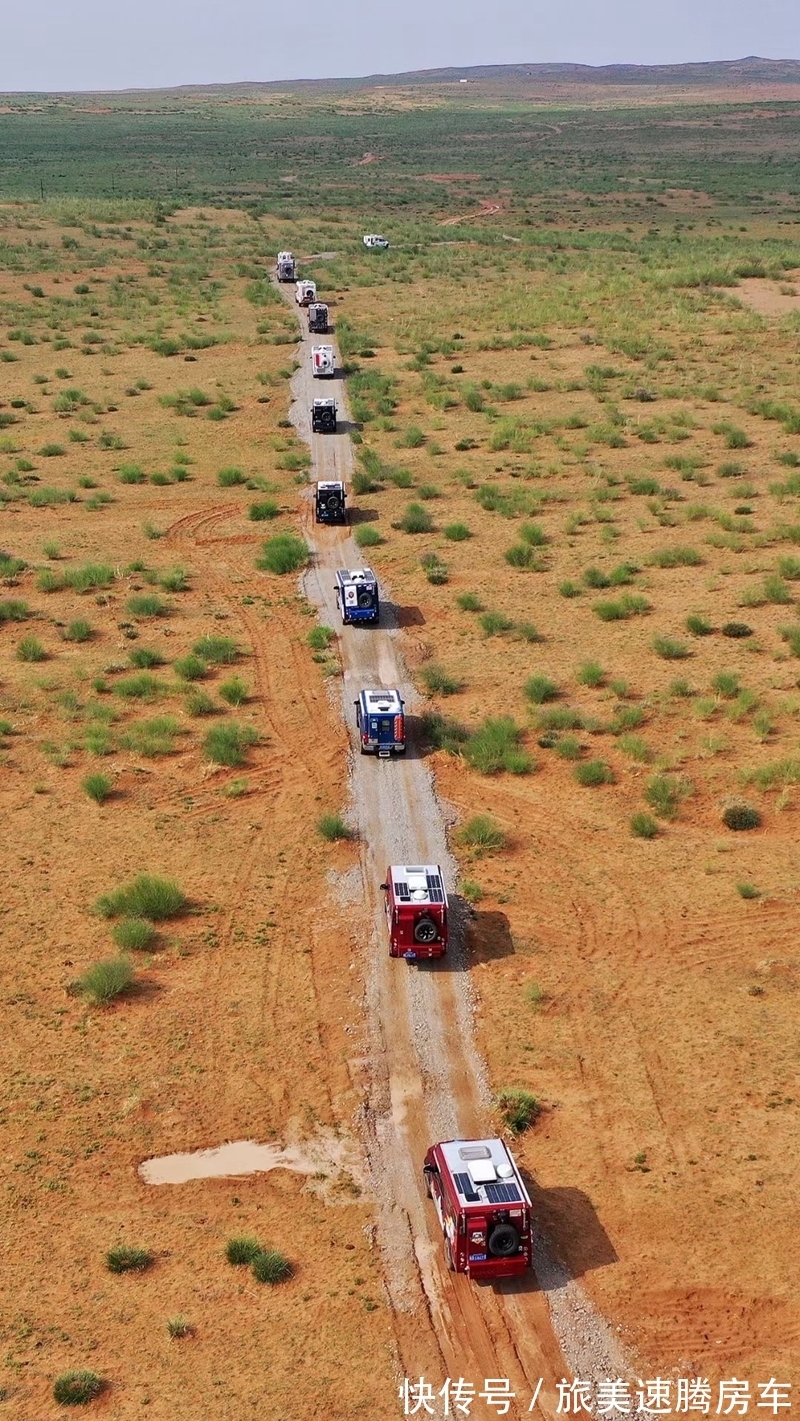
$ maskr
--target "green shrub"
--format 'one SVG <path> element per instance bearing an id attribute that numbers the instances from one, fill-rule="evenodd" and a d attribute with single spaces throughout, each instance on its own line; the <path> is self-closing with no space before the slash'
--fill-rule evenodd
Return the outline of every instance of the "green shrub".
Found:
<path id="1" fill-rule="evenodd" d="M 603 760 L 596 759 L 577 764 L 573 772 L 575 780 L 583 787 L 595 787 L 614 782 L 614 777 L 611 769 Z"/>
<path id="2" fill-rule="evenodd" d="M 524 694 L 528 700 L 537 705 L 557 699 L 560 693 L 557 684 L 544 675 L 533 675 L 524 684 Z"/>
<path id="3" fill-rule="evenodd" d="M 321 816 L 317 825 L 318 831 L 325 840 L 331 842 L 352 839 L 354 835 L 352 830 L 347 824 L 340 813 L 328 813 Z"/>
<path id="4" fill-rule="evenodd" d="M 691 547 L 679 546 L 672 546 L 657 551 L 653 556 L 652 561 L 655 566 L 666 569 L 686 566 L 692 567 L 701 565 L 704 560 L 699 551 Z"/>
<path id="5" fill-rule="evenodd" d="M 527 774 L 536 767 L 533 758 L 520 744 L 523 733 L 511 717 L 488 718 L 463 744 L 463 754 L 469 765 L 480 773 L 491 775 L 504 771 L 515 774 Z"/>
<path id="6" fill-rule="evenodd" d="M 407 533 L 412 534 L 430 533 L 433 529 L 433 523 L 430 513 L 420 504 L 413 503 L 409 504 L 403 517 L 397 526 Z"/>
<path id="7" fill-rule="evenodd" d="M 788 556 L 779 559 L 778 568 L 779 575 L 783 578 L 789 581 L 793 581 L 800 580 L 800 558 L 793 556 Z"/>
<path id="8" fill-rule="evenodd" d="M 148 874 L 140 874 L 128 884 L 100 897 L 95 903 L 95 909 L 102 917 L 133 917 L 155 922 L 162 921 L 178 916 L 186 907 L 187 897 L 176 881 Z"/>
<path id="9" fill-rule="evenodd" d="M 137 675 L 122 678 L 116 682 L 114 689 L 117 694 L 127 699 L 155 700 L 165 689 L 155 676 L 146 671 L 141 671 Z"/>
<path id="10" fill-rule="evenodd" d="M 507 841 L 505 833 L 492 817 L 486 814 L 479 814 L 470 819 L 457 833 L 457 840 L 462 846 L 472 848 L 478 853 L 500 850 L 505 847 Z"/>
<path id="11" fill-rule="evenodd" d="M 174 662 L 174 668 L 177 674 L 185 681 L 195 681 L 201 679 L 207 674 L 208 668 L 207 662 L 197 655 L 190 653 Z"/>
<path id="12" fill-rule="evenodd" d="M 662 634 L 657 634 L 653 639 L 653 648 L 657 654 L 664 659 L 671 660 L 684 659 L 691 654 L 687 646 L 675 639 Z"/>
<path id="13" fill-rule="evenodd" d="M 791 589 L 786 581 L 779 574 L 773 574 L 766 577 L 763 584 L 763 593 L 767 602 L 777 605 L 784 605 L 792 602 L 793 598 Z"/>
<path id="14" fill-rule="evenodd" d="M 583 754 L 583 748 L 580 741 L 573 735 L 568 734 L 561 738 L 552 736 L 554 742 L 551 747 L 560 758 L 573 762 L 580 760 Z"/>
<path id="15" fill-rule="evenodd" d="M 565 706 L 556 706 L 539 712 L 537 719 L 538 728 L 547 732 L 559 732 L 567 730 L 584 729 L 584 717 L 579 711 Z"/>
<path id="16" fill-rule="evenodd" d="M 597 590 L 607 588 L 610 584 L 610 578 L 598 568 L 591 566 L 584 570 L 583 577 L 583 581 L 586 586 L 593 590 Z"/>
<path id="17" fill-rule="evenodd" d="M 800 656 L 800 626 L 785 626 L 778 629 L 779 633 L 783 641 L 788 645 L 793 656 Z"/>
<path id="18" fill-rule="evenodd" d="M 233 676 L 220 684 L 219 689 L 219 694 L 226 703 L 232 706 L 238 707 L 244 704 L 249 698 L 249 692 L 246 684 L 239 676 Z"/>
<path id="19" fill-rule="evenodd" d="M 419 427 L 411 425 L 405 433 L 401 441 L 404 446 L 410 448 L 417 448 L 422 446 L 425 442 L 426 437 Z"/>
<path id="20" fill-rule="evenodd" d="M 181 1339 L 191 1336 L 193 1330 L 192 1326 L 182 1314 L 178 1314 L 168 1319 L 166 1325 L 170 1339 Z"/>
<path id="21" fill-rule="evenodd" d="M 98 804 L 104 803 L 113 793 L 113 782 L 111 778 L 101 773 L 94 773 L 87 776 L 82 783 L 82 787 L 87 795 Z"/>
<path id="22" fill-rule="evenodd" d="M 231 664 L 236 660 L 239 654 L 239 649 L 237 644 L 233 639 L 217 635 L 206 635 L 199 639 L 192 648 L 194 654 L 206 661 L 215 664 Z"/>
<path id="23" fill-rule="evenodd" d="M 26 620 L 31 614 L 27 603 L 19 600 L 9 599 L 0 600 L 0 624 L 5 622 Z"/>
<path id="24" fill-rule="evenodd" d="M 136 647 L 129 654 L 129 661 L 134 668 L 145 670 L 163 665 L 165 659 L 160 652 L 150 648 L 142 647 Z"/>
<path id="25" fill-rule="evenodd" d="M 125 917 L 113 927 L 112 936 L 116 945 L 124 952 L 148 950 L 154 939 L 155 931 L 151 922 L 143 918 L 131 917 Z"/>
<path id="26" fill-rule="evenodd" d="M 527 543 L 521 542 L 507 549 L 504 555 L 506 562 L 513 567 L 524 570 L 529 569 L 540 570 L 541 566 L 540 556 L 535 547 Z"/>
<path id="27" fill-rule="evenodd" d="M 132 1271 L 141 1272 L 146 1270 L 154 1261 L 153 1254 L 145 1249 L 123 1245 L 119 1245 L 106 1252 L 106 1264 L 108 1271 L 117 1275 Z"/>
<path id="28" fill-rule="evenodd" d="M 579 683 L 590 688 L 597 688 L 603 686 L 606 678 L 606 674 L 601 665 L 595 661 L 587 661 L 582 664 L 577 674 L 577 679 Z"/>
<path id="29" fill-rule="evenodd" d="M 135 975 L 134 967 L 127 956 L 121 955 L 115 958 L 104 959 L 93 964 L 78 980 L 77 986 L 82 994 L 95 1005 L 104 1005 L 131 988 Z"/>
<path id="30" fill-rule="evenodd" d="M 253 521 L 267 521 L 279 516 L 281 510 L 279 504 L 273 499 L 268 498 L 251 503 L 249 507 L 248 516 Z"/>
<path id="31" fill-rule="evenodd" d="M 471 531 L 465 523 L 461 522 L 455 522 L 445 526 L 443 530 L 444 536 L 449 540 L 455 542 L 465 541 L 472 536 Z"/>
<path id="32" fill-rule="evenodd" d="M 124 748 L 148 758 L 156 758 L 172 753 L 176 736 L 181 732 L 182 728 L 179 721 L 174 716 L 164 715 L 144 721 L 132 723 L 121 738 L 121 743 Z"/>
<path id="33" fill-rule="evenodd" d="M 265 541 L 261 555 L 256 561 L 257 568 L 277 575 L 283 575 L 299 571 L 308 564 L 309 550 L 304 540 L 291 533 L 281 533 Z"/>
<path id="34" fill-rule="evenodd" d="M 631 833 L 636 837 L 647 839 L 654 839 L 659 833 L 659 826 L 653 816 L 643 811 L 639 811 L 632 816 L 630 823 Z"/>
<path id="35" fill-rule="evenodd" d="M 166 615 L 169 610 L 168 604 L 155 594 L 139 594 L 130 597 L 126 604 L 128 612 L 133 616 L 139 618 L 146 618 Z"/>
<path id="36" fill-rule="evenodd" d="M 507 1088 L 498 1092 L 497 1104 L 505 1124 L 514 1134 L 521 1134 L 534 1123 L 541 1111 L 541 1107 L 536 1097 L 530 1092 L 524 1089 Z"/>
<path id="37" fill-rule="evenodd" d="M 760 890 L 752 884 L 747 882 L 741 882 L 736 885 L 737 891 L 742 898 L 746 900 L 753 900 L 758 899 L 761 895 Z"/>
<path id="38" fill-rule="evenodd" d="M 443 667 L 436 663 L 432 663 L 422 669 L 421 678 L 429 695 L 437 695 L 448 696 L 458 693 L 462 688 L 462 683 L 446 671 Z"/>
<path id="39" fill-rule="evenodd" d="M 753 806 L 744 801 L 735 801 L 726 805 L 722 813 L 722 821 L 727 828 L 734 831 L 746 831 L 760 827 L 762 820 L 760 812 Z"/>
<path id="40" fill-rule="evenodd" d="M 481 612 L 483 609 L 483 604 L 479 597 L 475 594 L 470 592 L 466 592 L 459 595 L 456 599 L 456 603 L 461 610 L 473 612 Z"/>
<path id="41" fill-rule="evenodd" d="M 433 750 L 444 750 L 452 754 L 458 754 L 469 738 L 469 731 L 461 724 L 437 711 L 424 711 L 421 717 L 421 727 L 426 744 Z"/>
<path id="42" fill-rule="evenodd" d="M 261 1249 L 251 1261 L 251 1271 L 256 1280 L 265 1284 L 276 1285 L 290 1277 L 292 1272 L 291 1266 L 288 1260 L 280 1251 L 273 1249 Z"/>
<path id="43" fill-rule="evenodd" d="M 105 1385 L 103 1379 L 95 1372 L 83 1369 L 67 1371 L 57 1377 L 53 1384 L 53 1398 L 59 1405 L 82 1405 L 87 1404 L 101 1394 Z"/>
<path id="44" fill-rule="evenodd" d="M 469 902 L 474 905 L 481 901 L 484 896 L 484 891 L 478 883 L 472 880 L 464 880 L 461 885 L 461 892 L 463 897 Z"/>
<path id="45" fill-rule="evenodd" d="M 22 638 L 17 645 L 15 653 L 17 660 L 28 663 L 38 663 L 47 659 L 48 653 L 38 638 L 31 634 Z"/>
<path id="46" fill-rule="evenodd" d="M 251 1236 L 233 1236 L 226 1244 L 225 1254 L 228 1262 L 234 1266 L 251 1265 L 255 1257 L 263 1251 L 259 1241 Z"/>
<path id="47" fill-rule="evenodd" d="M 163 590 L 175 593 L 179 593 L 189 590 L 189 573 L 184 569 L 179 567 L 162 572 L 158 577 L 158 584 Z"/>
<path id="48" fill-rule="evenodd" d="M 217 482 L 220 487 L 225 488 L 246 484 L 247 480 L 246 476 L 241 468 L 233 467 L 228 467 L 219 471 L 217 475 Z"/>
<path id="49" fill-rule="evenodd" d="M 516 635 L 523 641 L 530 644 L 534 644 L 542 642 L 544 638 L 532 622 L 524 621 L 516 624 Z"/>
<path id="50" fill-rule="evenodd" d="M 736 673 L 721 671 L 713 677 L 711 684 L 715 694 L 726 699 L 731 699 L 737 696 L 740 690 L 740 677 Z"/>
<path id="51" fill-rule="evenodd" d="M 322 651 L 327 650 L 331 642 L 335 636 L 334 630 L 327 626 L 321 625 L 313 627 L 307 634 L 306 639 L 308 644 L 313 650 Z"/>
<path id="52" fill-rule="evenodd" d="M 513 629 L 513 621 L 502 613 L 495 611 L 488 611 L 479 616 L 479 622 L 484 632 L 487 637 L 504 634 Z"/>
<path id="53" fill-rule="evenodd" d="M 686 628 L 692 635 L 699 636 L 703 636 L 710 635 L 713 631 L 712 625 L 702 616 L 695 614 L 690 614 L 686 619 Z"/>
<path id="54" fill-rule="evenodd" d="M 43 568 L 38 573 L 36 579 L 36 586 L 38 590 L 44 593 L 49 593 L 61 590 L 64 584 L 62 580 L 54 570 L 50 568 Z"/>
<path id="55" fill-rule="evenodd" d="M 568 599 L 576 598 L 581 595 L 581 590 L 579 586 L 571 580 L 565 580 L 560 583 L 558 589 L 561 596 Z"/>
<path id="56" fill-rule="evenodd" d="M 645 797 L 648 804 L 661 819 L 672 820 L 676 817 L 681 802 L 688 791 L 687 783 L 677 776 L 665 773 L 658 773 L 651 778 L 646 788 Z"/>
<path id="57" fill-rule="evenodd" d="M 77 643 L 84 643 L 90 640 L 93 634 L 93 630 L 89 622 L 83 619 L 76 619 L 70 623 L 63 633 L 64 640 Z"/>
<path id="58" fill-rule="evenodd" d="M 206 759 L 213 763 L 230 768 L 239 768 L 246 762 L 247 750 L 258 741 L 258 734 L 252 726 L 226 721 L 214 726 L 207 732 L 203 744 L 203 752 Z"/>
<path id="59" fill-rule="evenodd" d="M 353 536 L 358 547 L 363 548 L 377 546 L 383 543 L 384 539 L 378 529 L 370 525 L 357 525 L 354 531 Z"/>
<path id="60" fill-rule="evenodd" d="M 111 585 L 115 579 L 115 571 L 110 565 L 90 563 L 65 570 L 62 576 L 63 585 L 79 593 L 102 589 Z"/>
<path id="61" fill-rule="evenodd" d="M 625 594 L 620 598 L 614 601 L 602 601 L 595 604 L 593 610 L 602 622 L 608 622 L 627 619 L 635 615 L 641 615 L 649 610 L 649 604 L 646 598 L 640 594 Z"/>
<path id="62" fill-rule="evenodd" d="M 122 465 L 119 469 L 119 481 L 124 484 L 131 485 L 135 485 L 144 484 L 147 480 L 147 474 L 137 465 Z"/>
<path id="63" fill-rule="evenodd" d="M 38 452 L 41 457 L 56 457 L 63 456 L 66 452 L 64 446 L 54 443 L 47 443 L 40 448 Z"/>
<path id="64" fill-rule="evenodd" d="M 193 686 L 187 693 L 185 702 L 187 712 L 190 716 L 197 717 L 215 714 L 219 708 L 207 692 Z"/>

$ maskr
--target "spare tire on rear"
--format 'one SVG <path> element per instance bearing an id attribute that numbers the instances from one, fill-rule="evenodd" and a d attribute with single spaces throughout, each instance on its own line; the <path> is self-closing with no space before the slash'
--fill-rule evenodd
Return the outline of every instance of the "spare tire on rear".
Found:
<path id="1" fill-rule="evenodd" d="M 488 1239 L 488 1248 L 490 1253 L 497 1257 L 507 1257 L 519 1251 L 520 1237 L 516 1228 L 509 1223 L 499 1223 L 492 1229 Z"/>
<path id="2" fill-rule="evenodd" d="M 416 922 L 414 927 L 413 934 L 415 941 L 425 944 L 429 944 L 434 942 L 438 936 L 438 932 L 436 924 L 431 918 L 423 917 Z"/>

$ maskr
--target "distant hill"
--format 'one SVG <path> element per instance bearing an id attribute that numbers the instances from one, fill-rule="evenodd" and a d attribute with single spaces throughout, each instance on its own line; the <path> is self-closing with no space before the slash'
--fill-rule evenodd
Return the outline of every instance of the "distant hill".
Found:
<path id="1" fill-rule="evenodd" d="M 740 86 L 744 84 L 800 84 L 800 60 L 776 60 L 754 56 L 738 60 L 662 65 L 620 64 L 597 66 L 569 63 L 527 63 L 444 68 L 333 79 L 306 79 L 242 82 L 229 85 L 201 86 L 216 92 L 270 90 L 301 87 L 315 89 L 354 89 L 416 85 L 437 85 L 460 82 L 547 81 L 573 84 L 663 86 Z M 181 90 L 197 92 L 200 86 L 186 85 Z"/>

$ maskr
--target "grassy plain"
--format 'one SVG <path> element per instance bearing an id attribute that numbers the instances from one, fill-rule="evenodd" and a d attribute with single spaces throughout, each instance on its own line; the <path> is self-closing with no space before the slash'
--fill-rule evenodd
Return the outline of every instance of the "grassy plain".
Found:
<path id="1" fill-rule="evenodd" d="M 428 733 L 439 787 L 466 824 L 488 814 L 494 832 L 459 836 L 482 1043 L 496 1090 L 532 1090 L 544 1108 L 520 1145 L 554 1244 L 640 1359 L 644 1374 L 791 1376 L 800 1355 L 796 1286 L 786 1267 L 797 1234 L 797 835 L 800 536 L 799 193 L 790 158 L 800 116 L 797 101 L 749 93 L 733 103 L 637 93 L 592 108 L 567 95 L 543 105 L 474 85 L 469 97 L 438 90 L 274 98 L 269 106 L 215 99 L 11 100 L 0 118 L 0 515 L 5 521 L 0 643 L 6 892 L 3 971 L 6 1282 L 3 1385 L 25 1421 L 56 1413 L 49 1392 L 58 1373 L 88 1366 L 109 1380 L 114 1415 L 234 1417 L 263 1406 L 334 1418 L 395 1415 L 391 1332 L 352 1133 L 359 1102 L 359 945 L 326 876 L 355 862 L 353 847 L 316 832 L 346 801 L 345 737 L 325 689 L 337 656 L 308 646 L 310 612 L 290 579 L 255 570 L 265 534 L 249 507 L 272 499 L 267 534 L 294 532 L 307 457 L 285 424 L 295 324 L 266 279 L 274 251 L 292 246 L 333 306 L 360 438 L 359 516 L 383 538 L 368 553 L 400 608 L 406 654 L 429 698 Z M 178 880 L 189 906 L 139 939 L 134 986 L 105 1007 L 88 1006 L 72 984 L 119 943 L 94 902 L 144 871 Z M 289 1171 L 162 1192 L 137 1178 L 142 1157 L 246 1138 L 300 1141 L 317 1160 L 308 1184 Z M 242 1234 L 287 1254 L 294 1274 L 273 1290 L 225 1260 L 226 1240 Z M 124 1244 L 152 1251 L 150 1268 L 109 1277 L 106 1252 Z M 722 810 L 743 797 L 762 819 L 747 833 L 726 829 Z M 393 248 L 366 254 L 359 235 L 386 227 Z M 608 1236 L 604 1248 L 586 1226 L 587 1197 Z M 84 783 L 102 770 L 112 786 L 96 803 Z"/>

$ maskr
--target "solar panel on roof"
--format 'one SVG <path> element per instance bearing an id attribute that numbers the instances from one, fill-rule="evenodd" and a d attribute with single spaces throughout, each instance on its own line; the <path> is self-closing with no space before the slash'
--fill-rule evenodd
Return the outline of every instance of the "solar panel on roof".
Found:
<path id="1" fill-rule="evenodd" d="M 427 877 L 427 883 L 428 893 L 431 901 L 437 903 L 444 903 L 444 893 L 442 881 L 439 875 L 429 875 Z"/>
<path id="2" fill-rule="evenodd" d="M 522 1197 L 517 1188 L 514 1184 L 498 1183 L 490 1183 L 485 1186 L 487 1199 L 491 1204 L 512 1203 L 522 1202 Z"/>
<path id="3" fill-rule="evenodd" d="M 405 901 L 410 901 L 410 891 L 409 893 L 408 883 L 395 881 L 395 892 L 397 897 Z"/>
<path id="4" fill-rule="evenodd" d="M 479 1196 L 475 1191 L 469 1175 L 465 1173 L 456 1173 L 453 1177 L 458 1191 L 467 1202 L 479 1202 Z"/>

